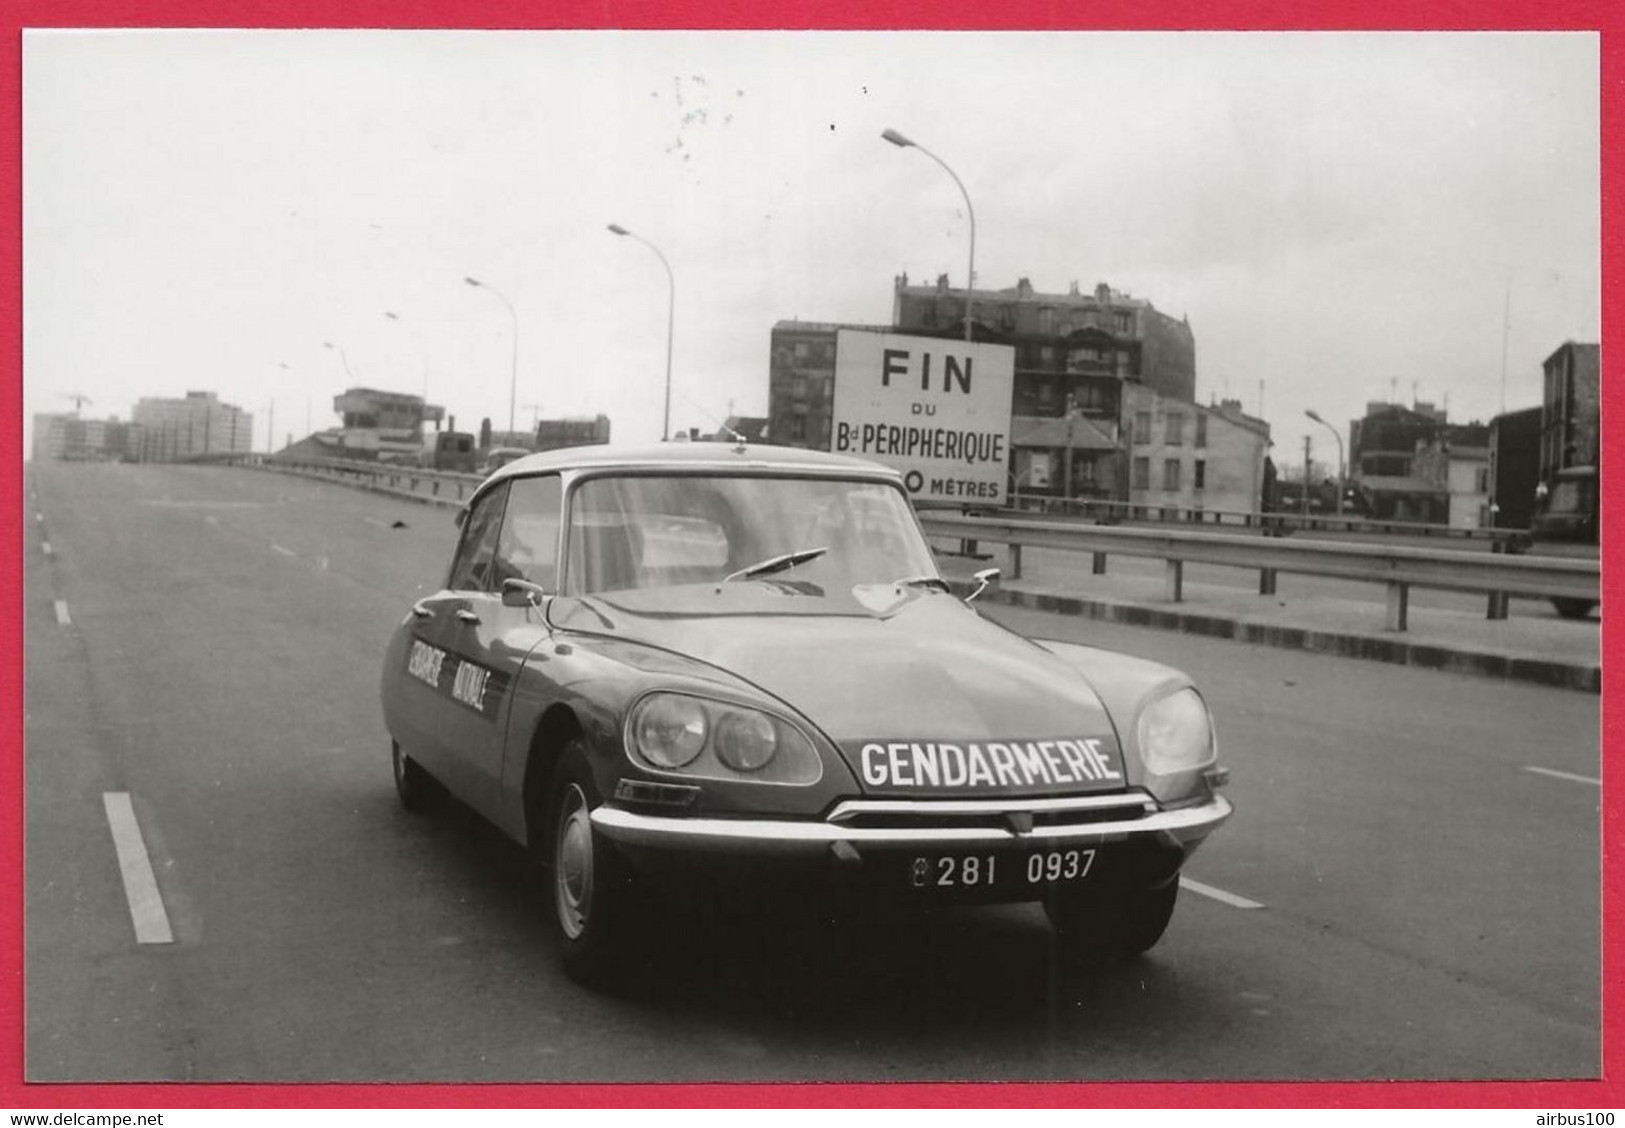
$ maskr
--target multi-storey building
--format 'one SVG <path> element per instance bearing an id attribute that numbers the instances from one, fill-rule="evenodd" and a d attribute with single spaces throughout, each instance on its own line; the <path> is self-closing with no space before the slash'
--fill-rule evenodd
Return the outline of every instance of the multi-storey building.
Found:
<path id="1" fill-rule="evenodd" d="M 207 454 L 246 453 L 252 450 L 253 415 L 233 405 L 222 403 L 214 392 L 189 391 L 184 398 L 141 398 L 132 413 L 132 422 L 140 427 L 139 458 L 143 461 L 176 461 Z"/>
<path id="2" fill-rule="evenodd" d="M 777 322 L 771 333 L 769 371 L 769 409 L 767 432 L 774 444 L 819 449 L 830 448 L 837 333 L 842 329 L 891 333 L 890 326 L 824 323 L 789 320 Z"/>
<path id="3" fill-rule="evenodd" d="M 1600 371 L 1600 347 L 1596 344 L 1584 344 L 1568 341 L 1561 346 L 1543 363 L 1543 402 L 1538 469 L 1540 482 L 1549 483 L 1559 471 L 1574 466 L 1595 466 L 1598 462 Z"/>
<path id="4" fill-rule="evenodd" d="M 1265 421 L 1245 414 L 1239 400 L 1228 399 L 1207 407 L 1134 384 L 1124 384 L 1124 432 L 1130 460 L 1126 497 L 1132 504 L 1218 511 L 1256 512 L 1264 488 L 1265 462 L 1270 442 L 1270 427 Z"/>

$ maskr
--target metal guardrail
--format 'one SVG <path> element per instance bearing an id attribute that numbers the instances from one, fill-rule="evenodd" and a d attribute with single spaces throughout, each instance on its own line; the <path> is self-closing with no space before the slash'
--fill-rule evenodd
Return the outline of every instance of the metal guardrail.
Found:
<path id="1" fill-rule="evenodd" d="M 1286 510 L 1267 512 L 1211 509 L 1191 506 L 1150 504 L 1098 498 L 1068 498 L 1018 491 L 1008 495 L 1011 513 L 1037 513 L 1047 516 L 1087 518 L 1107 523 L 1125 521 L 1260 528 L 1278 532 L 1311 531 L 1518 543 L 1528 537 L 1527 530 L 1493 527 L 1469 527 Z"/>
<path id="2" fill-rule="evenodd" d="M 1259 594 L 1275 595 L 1278 573 L 1303 574 L 1370 582 L 1387 587 L 1387 628 L 1406 630 L 1410 586 L 1488 593 L 1488 618 L 1505 619 L 1508 595 L 1599 601 L 1601 567 L 1596 559 L 1527 556 L 1503 552 L 1499 541 L 1491 552 L 1262 537 L 1258 535 L 1038 520 L 1020 514 L 970 515 L 931 510 L 920 514 L 927 535 L 969 543 L 987 541 L 1010 546 L 1010 579 L 1019 579 L 1022 547 L 1039 547 L 1091 554 L 1093 574 L 1104 574 L 1111 554 L 1166 560 L 1166 598 L 1181 601 L 1185 563 L 1220 565 L 1259 571 Z M 455 507 L 465 502 L 484 476 L 354 460 L 250 455 L 232 460 L 240 464 L 343 483 L 388 494 Z"/>
<path id="3" fill-rule="evenodd" d="M 1505 619 L 1507 595 L 1597 601 L 1600 597 L 1600 566 L 1597 560 L 1323 541 L 1268 538 L 1249 535 L 1091 525 L 1019 518 L 925 513 L 921 521 L 929 536 L 1006 544 L 1011 550 L 1011 578 L 1020 578 L 1020 549 L 1030 546 L 1093 554 L 1093 573 L 1104 574 L 1108 555 L 1123 555 L 1166 560 L 1166 597 L 1175 603 L 1182 599 L 1184 564 L 1200 563 L 1258 570 L 1261 595 L 1275 594 L 1278 573 L 1314 575 L 1379 583 L 1387 588 L 1387 627 L 1402 632 L 1407 626 L 1409 589 L 1413 586 L 1489 594 L 1489 618 Z"/>
<path id="4" fill-rule="evenodd" d="M 442 471 L 393 463 L 340 459 L 259 455 L 244 463 L 266 469 L 344 483 L 375 491 L 439 504 L 457 506 L 465 502 L 484 479 L 484 475 Z"/>

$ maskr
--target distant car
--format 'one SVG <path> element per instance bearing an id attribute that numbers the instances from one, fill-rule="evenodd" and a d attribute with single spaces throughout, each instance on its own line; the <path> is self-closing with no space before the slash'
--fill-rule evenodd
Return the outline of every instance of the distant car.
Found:
<path id="1" fill-rule="evenodd" d="M 1599 495 L 1597 466 L 1576 466 L 1559 471 L 1537 501 L 1537 509 L 1532 521 L 1527 551 L 1539 555 L 1556 555 L 1594 559 L 1599 557 Z M 1551 602 L 1562 617 L 1577 619 L 1587 617 L 1597 604 L 1592 600 L 1570 597 L 1553 597 Z"/>
<path id="2" fill-rule="evenodd" d="M 532 455 L 497 470 L 468 501 L 444 586 L 411 606 L 383 656 L 382 700 L 399 799 L 410 810 L 430 809 L 449 792 L 530 850 L 547 872 L 566 971 L 587 983 L 613 979 L 624 958 L 658 938 L 636 924 L 652 888 L 699 876 L 722 886 L 763 874 L 793 898 L 812 892 L 908 904 L 1041 900 L 1070 965 L 1087 968 L 1149 950 L 1170 922 L 1182 863 L 1229 814 L 1208 706 L 1187 676 L 1158 664 L 1087 646 L 1025 639 L 985 618 L 943 580 L 896 471 L 831 453 L 706 443 L 628 450 L 599 446 Z"/>
<path id="3" fill-rule="evenodd" d="M 487 451 L 480 464 L 480 472 L 488 474 L 508 464 L 533 453 L 530 449 L 518 447 L 495 447 Z"/>

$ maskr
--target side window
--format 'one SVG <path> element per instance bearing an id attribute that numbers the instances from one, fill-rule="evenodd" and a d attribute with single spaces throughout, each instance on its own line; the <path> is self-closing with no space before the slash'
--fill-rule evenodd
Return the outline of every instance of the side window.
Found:
<path id="1" fill-rule="evenodd" d="M 494 566 L 495 587 L 507 578 L 521 578 L 537 584 L 550 592 L 557 591 L 557 557 L 562 505 L 562 481 L 557 474 L 513 479 L 508 485 L 508 503 L 497 544 Z"/>
<path id="2" fill-rule="evenodd" d="M 485 591 L 491 587 L 491 568 L 509 485 L 505 483 L 480 498 L 465 523 L 447 585 L 453 591 Z"/>

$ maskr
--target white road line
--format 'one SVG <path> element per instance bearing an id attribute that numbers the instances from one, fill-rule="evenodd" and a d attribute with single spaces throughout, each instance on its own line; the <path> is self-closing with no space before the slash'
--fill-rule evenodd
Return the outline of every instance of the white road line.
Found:
<path id="1" fill-rule="evenodd" d="M 1263 904 L 1196 881 L 1183 876 L 1179 879 L 1181 887 L 1191 892 L 1210 898 L 1239 909 L 1259 909 L 1265 907 Z"/>
<path id="2" fill-rule="evenodd" d="M 42 548 L 44 555 L 49 556 L 53 554 L 53 550 L 49 541 L 42 541 Z"/>
<path id="3" fill-rule="evenodd" d="M 294 551 L 280 545 L 273 543 L 270 546 L 273 551 L 288 557 L 296 557 L 297 554 Z"/>
<path id="4" fill-rule="evenodd" d="M 36 522 L 42 523 L 44 519 L 43 517 L 43 513 L 36 511 L 35 516 Z"/>
<path id="5" fill-rule="evenodd" d="M 363 516 L 363 522 L 382 528 L 389 528 L 388 524 L 381 519 L 373 516 Z"/>
<path id="6" fill-rule="evenodd" d="M 70 625 L 71 621 L 68 606 L 65 600 L 58 599 L 54 601 L 54 609 L 56 618 L 59 625 L 64 626 Z"/>
<path id="7" fill-rule="evenodd" d="M 112 792 L 103 794 L 104 805 L 112 834 L 137 940 L 143 944 L 172 943 L 174 939 L 128 793 Z"/>
<path id="8" fill-rule="evenodd" d="M 1565 780 L 1599 786 L 1602 784 L 1600 779 L 1585 776 L 1536 766 L 1525 766 L 1525 771 Z"/>

